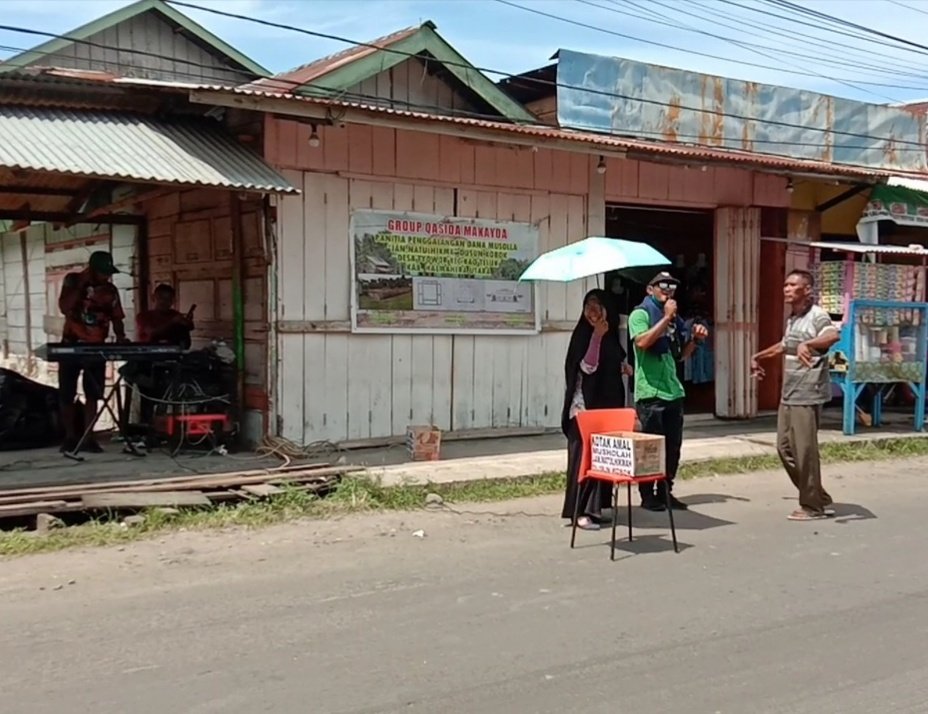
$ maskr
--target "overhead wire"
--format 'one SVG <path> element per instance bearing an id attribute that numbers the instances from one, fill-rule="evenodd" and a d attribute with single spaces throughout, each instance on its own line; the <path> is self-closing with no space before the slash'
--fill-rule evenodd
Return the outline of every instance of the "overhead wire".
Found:
<path id="1" fill-rule="evenodd" d="M 703 107 L 683 105 L 660 100 L 623 94 L 611 91 L 571 85 L 555 80 L 526 77 L 499 70 L 461 62 L 447 61 L 443 64 L 466 69 L 472 69 L 485 74 L 504 77 L 551 88 L 571 90 L 586 94 L 626 100 L 648 105 L 670 107 L 676 109 L 703 113 L 708 111 Z M 359 47 L 365 47 L 406 57 L 419 57 L 415 53 L 391 47 L 384 47 L 368 42 L 354 40 L 329 33 L 324 33 L 260 18 L 242 15 L 181 0 L 166 0 L 169 4 L 198 10 L 216 15 L 330 40 L 341 42 Z M 709 110 L 712 115 L 775 126 L 796 129 L 835 136 L 842 136 L 893 143 L 895 147 L 911 146 L 924 151 L 924 145 L 919 141 L 880 136 L 831 128 L 810 126 L 782 120 L 757 117 L 725 111 Z"/>
<path id="2" fill-rule="evenodd" d="M 922 52 L 928 52 L 928 46 L 911 40 L 894 35 L 841 18 L 793 3 L 788 0 L 763 0 L 768 4 L 796 12 L 820 21 L 824 21 L 836 25 L 844 26 L 859 32 L 889 40 L 903 46 L 914 48 Z"/>
<path id="3" fill-rule="evenodd" d="M 787 60 L 780 59 L 770 53 L 771 50 L 801 58 L 823 62 L 822 58 L 804 53 L 797 53 L 789 50 L 772 48 L 766 45 L 743 41 L 691 26 L 651 11 L 658 19 L 638 16 L 645 21 L 687 31 L 726 42 L 742 49 L 779 62 L 787 66 L 798 66 Z M 898 100 L 844 79 L 823 74 L 817 74 L 822 78 L 871 95 L 894 102 Z M 576 0 L 580 3 L 624 16 L 636 16 L 631 13 L 621 10 L 616 7 L 605 7 L 589 0 Z M 656 0 L 652 0 L 652 4 L 667 7 Z M 629 2 L 629 4 L 641 10 L 642 6 Z"/>
<path id="4" fill-rule="evenodd" d="M 851 32 L 835 27 L 822 26 L 821 20 L 816 23 L 796 17 L 781 14 L 759 7 L 744 4 L 735 0 L 717 0 L 717 2 L 730 6 L 737 7 L 768 18 L 777 18 L 795 24 L 834 34 L 869 43 L 922 55 L 928 54 L 922 51 L 896 43 L 865 36 L 858 32 Z M 836 25 L 832 21 L 830 25 Z"/>
<path id="5" fill-rule="evenodd" d="M 474 68 L 483 73 L 543 85 L 549 88 L 569 90 L 658 106 L 672 107 L 698 112 L 707 111 L 701 107 L 689 107 L 658 100 L 575 86 L 540 78 L 528 78 L 494 69 L 473 66 L 465 63 L 444 62 L 449 65 L 457 65 L 463 68 Z M 796 123 L 711 110 L 714 115 L 734 119 L 803 130 L 836 136 L 843 136 L 881 142 L 892 141 L 899 151 L 922 151 L 924 146 L 920 142 L 820 127 L 815 127 Z M 418 54 L 315 31 L 175 0 L 168 0 L 173 4 L 223 16 L 362 47 L 366 46 L 412 58 L 420 58 Z M 354 101 L 360 103 L 369 100 L 383 102 L 382 97 L 324 87 L 314 86 L 314 90 L 324 93 L 324 99 Z M 105 49 L 117 49 L 122 52 L 134 53 L 136 51 L 31 29 L 0 24 L 0 29 L 65 39 Z M 302 83 L 280 77 L 259 75 L 250 71 L 234 69 L 236 73 L 256 79 L 262 79 L 279 86 L 278 91 L 292 91 L 301 87 Z M 753 140 L 754 144 L 823 147 L 831 144 L 758 138 Z M 478 119 L 499 120 L 498 115 L 461 110 L 453 114 Z M 407 106 L 412 110 L 440 110 L 447 112 L 447 108 L 409 102 Z M 227 77 L 178 72 L 182 76 L 187 76 L 201 80 L 212 79 L 228 81 Z M 602 132 L 602 126 L 576 124 L 573 128 Z M 136 54 L 170 60 L 175 58 L 141 50 Z M 186 64 L 212 70 L 216 67 L 189 60 Z M 650 134 L 662 139 L 663 132 L 636 131 L 635 135 Z M 698 139 L 699 135 L 676 134 L 678 138 Z M 877 147 L 843 145 L 855 149 L 872 149 Z M 740 141 L 740 137 L 723 137 L 722 141 Z"/>
<path id="6" fill-rule="evenodd" d="M 568 18 L 533 7 L 528 7 L 509 0 L 495 0 L 497 3 L 518 9 L 522 11 L 593 31 L 658 47 L 702 57 L 744 66 L 749 66 L 762 69 L 818 79 L 822 78 L 820 74 L 813 72 L 797 69 L 790 70 L 782 67 L 765 64 L 737 58 L 723 56 L 707 52 L 684 48 L 656 40 L 648 39 Z M 911 89 L 913 88 L 881 82 L 862 81 L 858 83 L 877 87 L 901 89 Z"/>
<path id="7" fill-rule="evenodd" d="M 313 88 L 323 94 L 322 99 L 352 102 L 362 105 L 376 107 L 376 103 L 384 101 L 381 96 L 344 90 L 314 84 Z M 397 99 L 391 101 L 391 108 L 404 107 L 406 110 L 425 113 L 438 112 L 449 113 L 447 106 Z M 811 141 L 794 141 L 779 139 L 754 138 L 752 144 L 767 146 L 789 146 L 813 148 L 825 148 L 828 144 Z M 499 115 L 463 109 L 450 110 L 451 116 L 488 121 L 499 121 Z M 290 91 L 302 85 L 298 82 L 277 78 L 253 75 L 253 79 L 279 79 L 282 91 Z M 636 136 L 645 136 L 657 139 L 664 138 L 664 132 L 642 129 L 635 132 Z M 183 72 L 174 70 L 176 74 L 196 79 L 226 79 L 221 77 Z M 578 123 L 574 123 L 572 128 L 594 132 L 601 132 L 601 126 Z M 675 135 L 677 139 L 698 139 L 702 136 L 697 133 L 690 134 L 678 132 Z M 717 140 L 724 141 L 742 142 L 742 136 L 717 136 Z M 860 150 L 867 150 L 873 148 L 868 146 L 844 144 L 844 148 Z M 909 152 L 922 152 L 920 145 L 915 147 L 900 147 L 898 151 Z M 16 47 L 0 46 L 0 49 L 7 49 L 20 52 L 33 51 Z M 94 42 L 95 47 L 107 49 L 123 49 Z M 199 65 L 210 70 L 211 65 Z M 876 140 L 884 140 L 879 137 L 867 137 Z M 167 56 L 160 56 L 164 59 L 172 59 Z"/>
<path id="8" fill-rule="evenodd" d="M 841 56 L 850 58 L 854 56 L 863 57 L 863 62 L 869 62 L 875 56 L 872 50 L 838 41 L 833 38 L 827 38 L 821 34 L 811 34 L 792 27 L 788 28 L 772 22 L 770 17 L 765 17 L 762 25 L 746 15 L 733 10 L 731 4 L 724 10 L 719 5 L 720 0 L 690 0 L 689 5 L 696 6 L 710 17 L 706 18 L 707 22 L 724 24 L 730 21 L 737 24 L 725 24 L 729 27 L 735 27 L 746 33 L 763 38 L 770 36 L 784 39 L 793 44 L 799 44 L 803 47 L 808 47 L 810 42 L 802 42 L 802 38 L 818 44 L 827 42 L 829 48 L 840 52 Z M 898 68 L 907 68 L 906 76 L 924 77 L 928 71 L 928 64 L 913 64 L 911 60 L 882 52 L 878 57 L 884 59 L 891 58 Z M 812 25 L 819 31 L 831 32 L 830 28 L 824 28 L 820 25 Z M 895 73 L 902 70 L 893 69 L 886 72 Z M 798 26 L 805 26 L 804 22 Z"/>
<path id="9" fill-rule="evenodd" d="M 714 18 L 692 11 L 692 4 L 683 5 L 666 3 L 659 0 L 645 0 L 646 4 L 640 4 L 631 0 L 608 0 L 614 5 L 621 3 L 643 13 L 648 13 L 658 18 L 661 24 L 674 27 L 674 19 L 650 9 L 647 5 L 656 5 L 673 12 L 697 19 L 714 27 L 719 26 L 738 31 L 744 35 L 767 39 L 772 36 L 787 40 L 789 46 L 797 45 L 808 50 L 809 43 L 796 43 L 796 37 L 804 37 L 820 43 L 822 38 L 796 31 L 787 32 L 774 28 L 764 28 L 742 19 L 739 24 L 733 23 L 731 14 L 726 15 L 697 4 L 700 9 L 715 16 Z M 811 60 L 839 68 L 850 68 L 880 77 L 887 76 L 922 79 L 928 74 L 928 66 L 916 66 L 902 65 L 908 69 L 886 67 L 871 63 L 874 58 L 872 53 L 864 53 L 848 45 L 833 45 L 827 49 L 839 50 L 842 55 L 824 54 L 812 54 L 750 43 L 709 33 L 711 36 L 751 48 L 765 49 Z M 706 34 L 702 28 L 692 28 L 692 31 Z M 592 0 L 577 0 L 590 5 Z M 862 59 L 853 55 L 864 54 Z M 602 8 L 616 11 L 611 8 Z"/>
<path id="10" fill-rule="evenodd" d="M 921 14 L 928 15 L 928 11 L 902 2 L 898 0 L 889 0 L 889 2 L 895 5 Z"/>

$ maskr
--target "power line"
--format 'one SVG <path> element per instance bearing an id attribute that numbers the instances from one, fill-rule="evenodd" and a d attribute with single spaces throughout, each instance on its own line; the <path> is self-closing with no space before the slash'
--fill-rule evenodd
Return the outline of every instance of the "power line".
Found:
<path id="1" fill-rule="evenodd" d="M 571 90 L 593 95 L 626 100 L 655 106 L 672 107 L 678 110 L 683 110 L 706 113 L 705 108 L 674 104 L 669 102 L 621 94 L 613 92 L 569 85 L 552 80 L 524 77 L 499 70 L 472 65 L 467 63 L 448 61 L 446 65 L 469 69 L 474 69 L 485 74 L 500 76 L 546 87 Z M 261 25 L 344 43 L 359 47 L 365 47 L 405 57 L 419 57 L 416 54 L 390 47 L 382 47 L 369 42 L 361 42 L 327 33 L 323 33 L 254 17 L 246 16 L 179 0 L 167 0 L 170 4 L 194 9 L 229 18 L 241 20 Z M 717 111 L 711 111 L 713 115 L 789 128 L 802 129 L 818 133 L 887 142 L 900 146 L 908 145 L 924 149 L 922 142 L 866 134 L 841 130 L 808 126 L 785 121 Z"/>
<path id="2" fill-rule="evenodd" d="M 368 47 L 410 58 L 422 59 L 416 54 L 310 30 L 204 7 L 188 2 L 171 3 L 227 17 L 362 47 Z M 703 112 L 703 108 L 672 105 L 667 102 L 563 84 L 552 80 L 526 78 L 497 70 L 478 67 L 465 63 L 444 62 L 448 65 L 476 69 L 481 72 L 539 84 L 552 88 L 561 88 L 586 93 L 654 105 Z M 820 128 L 787 122 L 722 112 L 710 112 L 714 115 L 772 125 L 881 142 L 890 141 L 898 145 L 907 145 L 915 148 L 905 149 L 900 146 L 895 150 L 924 151 L 920 142 L 902 140 L 859 133 Z M 131 54 L 136 51 L 25 28 L 0 26 L 1 29 L 64 39 L 106 49 L 117 49 Z M 354 92 L 348 92 L 314 85 L 314 89 L 328 94 L 330 99 L 349 98 L 360 103 L 367 100 L 382 102 L 382 97 Z M 246 70 L 232 70 L 238 73 L 285 87 L 284 91 L 291 91 L 301 86 L 299 82 L 278 77 L 265 77 Z M 828 143 L 782 141 L 767 139 L 754 139 L 753 144 L 792 146 L 827 147 Z M 499 120 L 498 116 L 460 110 L 451 114 L 487 120 Z M 139 50 L 139 54 L 172 61 L 182 61 L 165 55 Z M 408 106 L 422 109 L 447 111 L 446 107 L 409 103 Z M 602 132 L 602 127 L 575 125 L 579 129 Z M 650 134 L 663 138 L 663 132 L 643 130 L 637 134 Z M 191 61 L 182 62 L 207 69 L 216 69 L 211 66 Z M 740 137 L 720 137 L 722 141 L 740 141 Z M 861 146 L 846 146 L 846 148 L 865 150 L 875 147 Z M 677 134 L 677 138 L 690 138 L 699 139 L 699 135 L 685 135 Z M 202 80 L 203 75 L 186 74 Z"/>
<path id="3" fill-rule="evenodd" d="M 735 27 L 745 33 L 744 25 L 777 37 L 785 38 L 795 45 L 797 38 L 804 38 L 820 44 L 824 41 L 831 41 L 820 35 L 815 35 L 800 31 L 794 28 L 787 28 L 771 23 L 768 18 L 765 25 L 761 26 L 750 20 L 745 16 L 731 11 L 725 12 L 717 9 L 712 5 L 696 0 L 691 0 L 691 4 L 695 4 L 704 12 L 718 19 L 705 18 L 707 22 L 723 24 L 729 20 L 739 23 L 739 25 L 725 25 L 729 27 Z M 900 68 L 907 68 L 910 72 L 900 72 L 896 70 L 881 70 L 884 72 L 921 78 L 928 74 L 928 65 L 912 65 L 906 60 L 892 55 L 892 58 Z M 874 57 L 871 51 L 845 44 L 834 43 L 834 47 L 844 54 L 851 53 L 862 56 L 865 63 Z M 760 37 L 766 36 L 755 32 L 750 34 Z M 808 42 L 802 44 L 808 47 Z M 769 17 L 776 17 L 771 13 Z M 819 25 L 816 29 L 823 29 Z"/>
<path id="4" fill-rule="evenodd" d="M 869 62 L 873 59 L 872 53 L 866 53 L 865 59 L 856 59 L 847 53 L 865 54 L 861 50 L 847 45 L 835 45 L 843 53 L 844 59 L 830 55 L 814 54 L 814 55 L 745 42 L 748 47 L 764 48 L 802 58 L 812 59 L 821 63 L 843 68 L 872 70 L 869 74 L 894 76 L 923 79 L 928 72 L 928 66 L 917 67 L 901 64 L 899 69 L 890 69 Z M 804 37 L 820 43 L 823 38 L 796 31 L 787 32 L 775 28 L 762 28 L 742 18 L 732 18 L 731 14 L 724 14 L 702 5 L 697 4 L 700 9 L 713 15 L 716 19 L 657 0 L 647 0 L 652 4 L 658 5 L 674 12 L 686 15 L 710 24 L 736 30 L 746 35 L 768 39 L 773 35 L 788 39 L 792 45 L 797 37 Z M 629 0 L 610 0 L 615 5 L 621 2 L 642 12 L 648 12 L 657 17 L 668 21 L 668 26 L 672 19 Z M 744 27 L 765 31 L 766 35 L 759 32 L 752 32 Z M 733 19 L 740 19 L 740 25 L 728 21 Z M 702 28 L 691 28 L 697 32 L 703 33 Z M 726 41 L 740 41 L 725 37 Z M 591 0 L 579 0 L 588 4 Z M 904 71 L 901 67 L 907 67 L 910 71 Z M 808 47 L 808 43 L 803 43 L 802 47 Z M 919 87 L 908 87 L 913 90 Z"/>
<path id="5" fill-rule="evenodd" d="M 909 5 L 898 0 L 888 0 L 893 4 L 898 6 L 921 14 L 928 15 L 928 11 Z"/>
<path id="6" fill-rule="evenodd" d="M 518 9 L 522 11 L 551 19 L 564 23 L 616 37 L 675 51 L 684 52 L 693 55 L 730 63 L 801 76 L 820 79 L 822 75 L 812 72 L 800 70 L 792 70 L 770 65 L 683 48 L 662 42 L 639 37 L 575 20 L 534 8 L 521 5 L 510 0 L 494 0 L 498 3 Z M 878 82 L 862 81 L 859 83 L 878 87 L 902 89 L 913 89 L 910 87 L 905 87 Z"/>
<path id="7" fill-rule="evenodd" d="M 815 23 L 748 5 L 742 4 L 733 0 L 717 0 L 718 2 L 743 9 L 753 13 L 759 14 L 767 18 L 777 18 L 795 24 L 819 30 L 824 30 L 830 33 L 851 38 L 858 41 L 862 41 L 902 51 L 913 52 L 920 55 L 927 54 L 908 47 L 901 47 L 896 43 L 888 42 L 863 36 L 859 33 L 852 33 L 832 27 L 823 27 L 821 22 Z"/>
<path id="8" fill-rule="evenodd" d="M 928 46 L 855 23 L 795 4 L 786 0 L 765 0 L 767 3 L 803 14 L 810 17 L 848 27 L 852 29 L 896 42 L 923 51 L 928 51 Z"/>
<path id="9" fill-rule="evenodd" d="M 681 23 L 661 14 L 648 10 L 659 19 L 641 17 L 646 21 L 677 29 L 681 29 L 724 41 L 773 60 L 779 61 L 788 66 L 796 67 L 796 65 L 768 53 L 773 51 L 822 62 L 820 57 L 794 52 L 784 49 L 777 50 L 766 45 L 742 41 L 735 38 L 720 35 Z M 817 76 L 872 95 L 878 97 L 892 101 L 898 100 L 875 92 L 840 78 L 831 77 L 819 73 Z M 604 7 L 589 0 L 577 0 L 583 4 L 625 16 L 635 16 L 630 13 L 614 8 Z M 651 3 L 672 10 L 676 10 L 655 0 Z M 645 9 L 628 0 L 628 4 L 636 8 L 640 11 Z M 685 14 L 702 19 L 684 10 Z"/>

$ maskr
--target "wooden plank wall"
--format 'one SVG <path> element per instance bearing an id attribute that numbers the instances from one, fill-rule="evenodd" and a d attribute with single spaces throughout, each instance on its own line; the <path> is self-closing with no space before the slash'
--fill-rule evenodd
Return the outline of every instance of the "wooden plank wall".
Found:
<path id="1" fill-rule="evenodd" d="M 725 207 L 717 209 L 714 244 L 714 274 L 723 278 L 716 280 L 714 355 L 716 380 L 716 416 L 728 418 L 748 418 L 757 415 L 757 381 L 750 376 L 751 357 L 758 349 L 759 286 L 761 238 L 761 220 L 760 209 L 755 207 Z"/>
<path id="2" fill-rule="evenodd" d="M 541 252 L 586 236 L 586 195 L 591 168 L 590 157 L 525 149 L 515 150 L 438 136 L 352 125 L 342 129 L 324 127 L 318 149 L 308 147 L 309 128 L 292 123 L 272 121 L 267 148 L 271 162 L 285 170 L 288 179 L 303 189 L 303 196 L 281 200 L 278 216 L 278 318 L 287 328 L 279 337 L 280 433 L 296 441 L 368 439 L 402 434 L 410 423 L 432 423 L 446 430 L 515 427 L 551 427 L 559 424 L 562 396 L 563 360 L 571 326 L 579 313 L 586 282 L 539 286 L 537 294 L 547 332 L 536 336 L 351 335 L 349 329 L 350 308 L 349 217 L 352 208 L 374 208 L 456 215 L 531 222 L 539 226 Z"/>
<path id="3" fill-rule="evenodd" d="M 411 58 L 385 71 L 369 78 L 347 90 L 347 99 L 372 104 L 386 105 L 416 111 L 452 111 L 458 113 L 479 113 L 478 109 L 449 84 L 428 71 L 424 62 L 418 58 Z"/>
<path id="4" fill-rule="evenodd" d="M 255 78 L 249 73 L 232 69 L 229 62 L 217 53 L 191 40 L 185 32 L 179 32 L 158 13 L 150 10 L 91 36 L 86 41 L 68 45 L 60 51 L 38 59 L 34 64 L 44 66 L 64 67 L 86 70 L 108 71 L 118 75 L 167 81 L 198 82 L 209 84 L 240 84 Z M 145 53 L 131 52 L 140 49 Z"/>
<path id="5" fill-rule="evenodd" d="M 44 342 L 43 317 L 45 313 L 45 246 L 43 233 L 33 230 L 26 233 L 18 232 L 0 235 L 0 268 L 3 272 L 4 299 L 6 315 L 6 332 L 2 335 L 5 357 L 3 365 L 32 378 L 47 382 L 48 372 L 44 363 L 40 363 L 33 359 L 32 353 L 36 347 Z"/>
<path id="6" fill-rule="evenodd" d="M 561 408 L 564 352 L 585 291 L 594 281 L 538 285 L 544 334 L 528 337 L 397 335 L 350 335 L 349 326 L 350 275 L 348 221 L 351 208 L 389 209 L 534 222 L 540 226 L 541 252 L 587 236 L 587 220 L 596 213 L 588 203 L 597 157 L 538 149 L 508 147 L 460 138 L 358 125 L 319 127 L 320 147 L 309 147 L 310 126 L 269 118 L 265 134 L 266 157 L 304 191 L 301 197 L 281 199 L 278 216 L 278 266 L 279 432 L 294 441 L 359 440 L 402 434 L 409 423 L 432 423 L 446 430 L 558 426 Z M 789 205 L 784 179 L 728 168 L 689 169 L 637 161 L 609 159 L 605 179 L 605 200 L 643 205 L 715 208 L 719 205 Z"/>
<path id="7" fill-rule="evenodd" d="M 214 339 L 223 339 L 231 348 L 233 343 L 232 262 L 232 240 L 230 210 L 231 193 L 217 190 L 196 190 L 170 194 L 147 205 L 149 222 L 147 246 L 151 280 L 150 290 L 162 282 L 175 286 L 178 294 L 178 310 L 185 311 L 196 303 L 194 347 L 206 346 Z M 246 409 L 263 412 L 267 411 L 267 266 L 262 209 L 260 203 L 245 203 L 242 208 L 243 238 L 245 253 L 244 289 L 245 311 Z"/>

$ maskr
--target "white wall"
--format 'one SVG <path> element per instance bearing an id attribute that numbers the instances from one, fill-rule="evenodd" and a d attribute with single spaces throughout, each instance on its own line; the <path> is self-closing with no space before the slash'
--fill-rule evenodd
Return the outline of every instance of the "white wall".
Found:
<path id="1" fill-rule="evenodd" d="M 349 215 L 353 207 L 454 215 L 454 190 L 449 187 L 383 180 L 363 180 L 322 173 L 290 171 L 287 179 L 303 189 L 303 196 L 282 198 L 278 212 L 278 321 L 291 327 L 279 334 L 278 408 L 283 436 L 298 442 L 360 440 L 401 435 L 409 424 L 433 424 L 446 431 L 559 426 L 563 395 L 563 361 L 571 331 L 587 286 L 582 280 L 568 285 L 540 285 L 537 294 L 547 331 L 538 336 L 350 335 Z M 542 252 L 586 236 L 587 210 L 585 196 L 536 191 L 459 188 L 457 215 L 538 223 Z"/>
<path id="2" fill-rule="evenodd" d="M 56 381 L 54 366 L 33 358 L 31 352 L 44 343 L 59 340 L 63 321 L 56 304 L 64 273 L 84 268 L 93 250 L 110 250 L 117 265 L 128 273 L 115 276 L 114 283 L 117 287 L 127 315 L 127 327 L 131 336 L 134 323 L 137 294 L 135 279 L 127 272 L 135 272 L 135 244 L 136 228 L 132 226 L 112 227 L 102 226 L 82 225 L 55 231 L 50 225 L 40 224 L 23 232 L 0 234 L 0 342 L 6 349 L 4 365 L 34 379 L 51 383 Z M 24 271 L 22 240 L 26 243 L 28 272 Z M 27 312 L 31 330 L 31 341 L 26 338 Z"/>

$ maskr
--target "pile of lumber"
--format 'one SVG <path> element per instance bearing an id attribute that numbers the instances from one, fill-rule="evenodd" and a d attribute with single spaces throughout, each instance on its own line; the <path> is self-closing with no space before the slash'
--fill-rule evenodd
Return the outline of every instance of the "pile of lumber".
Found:
<path id="1" fill-rule="evenodd" d="M 51 486 L 0 491 L 0 520 L 41 514 L 57 514 L 86 511 L 138 509 L 152 507 L 175 507 L 206 506 L 231 500 L 267 497 L 279 492 L 282 484 L 313 492 L 323 492 L 329 489 L 345 474 L 362 471 L 362 467 L 348 466 L 288 466 L 280 468 L 142 479 L 103 483 L 92 482 L 62 486 Z"/>

